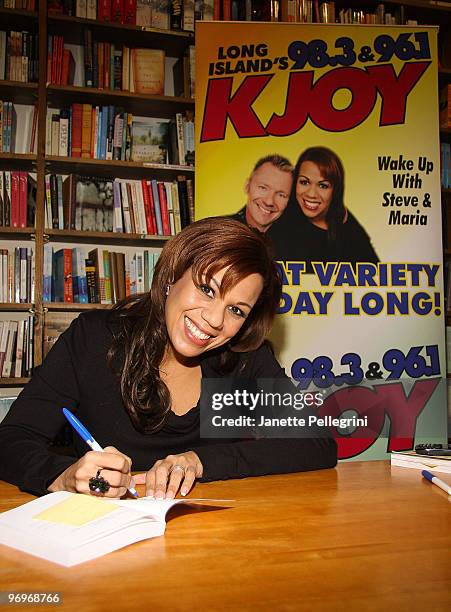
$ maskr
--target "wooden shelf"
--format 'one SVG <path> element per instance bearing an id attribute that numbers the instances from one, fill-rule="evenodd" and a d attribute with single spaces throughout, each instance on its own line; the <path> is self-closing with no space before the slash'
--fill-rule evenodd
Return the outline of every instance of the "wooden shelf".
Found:
<path id="1" fill-rule="evenodd" d="M 38 26 L 38 11 L 29 11 L 22 9 L 14 9 L 2 7 L 0 9 L 0 21 L 2 29 L 6 30 L 20 27 L 20 29 L 24 29 L 28 28 L 32 31 L 36 31 Z"/>
<path id="2" fill-rule="evenodd" d="M 37 100 L 38 84 L 33 82 L 25 83 L 20 81 L 0 80 L 0 99 L 13 102 L 17 104 L 35 104 Z"/>
<path id="3" fill-rule="evenodd" d="M 30 239 L 30 240 L 34 237 L 36 230 L 32 227 L 21 228 L 13 227 L 6 227 L 0 226 L 1 239 L 5 240 L 22 239 Z"/>
<path id="4" fill-rule="evenodd" d="M 68 230 L 46 229 L 44 233 L 51 237 L 51 241 L 62 242 L 92 243 L 94 241 L 100 241 L 106 244 L 116 244 L 132 246 L 136 244 L 142 245 L 143 242 L 150 243 L 148 246 L 162 247 L 172 236 L 159 236 L 143 234 L 131 234 L 111 232 L 91 232 Z"/>
<path id="5" fill-rule="evenodd" d="M 33 171 L 37 161 L 36 155 L 30 154 L 6 153 L 0 153 L 0 169 L 22 170 Z"/>
<path id="6" fill-rule="evenodd" d="M 34 305 L 31 303 L 0 303 L 0 311 L 3 312 L 13 311 L 16 312 L 25 312 L 30 310 L 34 308 Z"/>
<path id="7" fill-rule="evenodd" d="M 69 105 L 74 102 L 91 103 L 95 100 L 95 105 L 111 105 L 123 107 L 127 111 L 135 114 L 167 118 L 172 118 L 176 112 L 184 112 L 188 107 L 194 109 L 194 99 L 160 95 L 142 95 L 125 91 L 69 86 L 64 86 L 48 84 L 47 88 L 48 100 L 52 106 L 60 106 Z"/>
<path id="8" fill-rule="evenodd" d="M 78 18 L 65 15 L 56 15 L 48 14 L 48 29 L 50 34 L 58 34 L 63 35 L 65 39 L 73 43 L 80 43 L 83 38 L 83 33 L 86 29 L 90 29 L 94 35 L 102 40 L 120 43 L 130 46 L 143 46 L 153 48 L 164 48 L 167 55 L 176 57 L 182 55 L 188 46 L 194 43 L 194 33 L 181 31 L 165 30 L 154 28 L 144 28 L 140 26 Z"/>
<path id="9" fill-rule="evenodd" d="M 106 304 L 90 303 L 86 304 L 74 303 L 50 302 L 43 302 L 43 306 L 45 310 L 52 311 L 82 311 L 96 309 L 108 309 L 112 308 L 112 304 Z"/>
<path id="10" fill-rule="evenodd" d="M 29 377 L 15 378 L 1 378 L 0 376 L 0 385 L 3 386 L 23 386 L 28 383 L 31 379 Z"/>
<path id="11" fill-rule="evenodd" d="M 181 174 L 190 174 L 194 175 L 194 166 L 181 166 L 112 160 L 99 160 L 95 159 L 51 156 L 45 156 L 46 164 L 52 172 L 59 172 L 65 174 L 73 173 L 90 174 L 102 176 L 128 178 L 142 178 L 152 176 L 158 176 L 162 178 L 174 179 Z"/>

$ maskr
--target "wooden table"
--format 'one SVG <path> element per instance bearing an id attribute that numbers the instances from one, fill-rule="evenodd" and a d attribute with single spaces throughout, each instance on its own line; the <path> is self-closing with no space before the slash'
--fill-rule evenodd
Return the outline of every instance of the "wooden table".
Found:
<path id="1" fill-rule="evenodd" d="M 187 610 L 201 607 L 206 610 L 360 610 L 423 610 L 427 612 L 450 609 L 451 506 L 445 493 L 424 480 L 416 469 L 390 468 L 388 461 L 340 463 L 338 469 L 195 485 L 193 497 L 231 498 L 237 500 L 233 508 L 201 512 L 176 510 L 168 522 L 166 536 L 133 545 L 100 558 L 72 568 L 64 568 L 0 545 L 0 591 L 60 591 L 64 605 L 52 608 L 81 612 L 115 610 Z M 6 510 L 33 498 L 7 483 L 0 483 L 0 511 Z"/>

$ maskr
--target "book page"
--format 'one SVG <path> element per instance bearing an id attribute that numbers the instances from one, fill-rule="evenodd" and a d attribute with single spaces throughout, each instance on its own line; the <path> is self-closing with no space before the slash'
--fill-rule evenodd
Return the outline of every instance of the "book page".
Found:
<path id="1" fill-rule="evenodd" d="M 74 495 L 34 516 L 32 518 L 36 520 L 42 520 L 54 523 L 69 525 L 79 527 L 117 510 L 117 506 L 112 503 L 92 497 L 83 495 Z"/>

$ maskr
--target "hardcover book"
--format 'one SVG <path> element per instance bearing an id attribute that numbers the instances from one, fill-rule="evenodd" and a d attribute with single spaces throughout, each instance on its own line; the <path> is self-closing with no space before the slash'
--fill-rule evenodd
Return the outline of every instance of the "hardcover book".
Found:
<path id="1" fill-rule="evenodd" d="M 131 159 L 135 161 L 163 164 L 167 163 L 168 145 L 168 120 L 163 120 L 150 118 L 145 122 L 134 121 L 132 124 L 131 136 L 132 140 Z"/>
<path id="2" fill-rule="evenodd" d="M 134 91 L 139 94 L 164 95 L 164 77 L 165 53 L 163 50 L 142 48 L 136 48 L 131 50 L 131 61 L 133 65 L 133 73 Z"/>
<path id="3" fill-rule="evenodd" d="M 86 231 L 113 232 L 113 184 L 111 180 L 97 177 L 78 177 L 76 182 L 75 197 L 75 229 Z"/>

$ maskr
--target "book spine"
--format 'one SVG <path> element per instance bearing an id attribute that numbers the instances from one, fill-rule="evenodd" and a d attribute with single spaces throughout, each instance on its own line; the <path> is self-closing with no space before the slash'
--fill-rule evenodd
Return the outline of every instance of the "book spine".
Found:
<path id="1" fill-rule="evenodd" d="M 81 158 L 90 158 L 91 130 L 92 112 L 92 108 L 90 104 L 82 104 L 82 118 L 81 151 Z"/>
<path id="2" fill-rule="evenodd" d="M 83 104 L 77 103 L 72 104 L 72 115 L 71 138 L 71 157 L 81 157 L 82 151 L 82 143 L 83 121 Z"/>
<path id="3" fill-rule="evenodd" d="M 156 221 L 157 235 L 163 235 L 163 229 L 161 212 L 160 205 L 157 180 L 153 179 L 151 182 L 152 191 L 153 199 L 155 214 Z"/>
<path id="4" fill-rule="evenodd" d="M 113 227 L 113 231 L 121 234 L 124 230 L 123 226 L 122 213 L 122 207 L 121 194 L 120 183 L 116 180 L 114 180 L 113 185 L 113 198 L 114 206 L 113 220 L 114 218 Z"/>
<path id="5" fill-rule="evenodd" d="M 161 214 L 163 235 L 168 236 L 171 234 L 170 229 L 168 211 L 167 206 L 166 193 L 163 181 L 158 181 L 158 193 L 159 197 Z"/>
<path id="6" fill-rule="evenodd" d="M 28 176 L 27 172 L 21 171 L 19 174 L 19 213 L 18 226 L 25 229 L 27 222 L 27 192 Z"/>
<path id="7" fill-rule="evenodd" d="M 19 172 L 13 171 L 11 174 L 11 227 L 19 227 L 19 205 L 20 197 L 19 176 Z"/>

